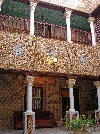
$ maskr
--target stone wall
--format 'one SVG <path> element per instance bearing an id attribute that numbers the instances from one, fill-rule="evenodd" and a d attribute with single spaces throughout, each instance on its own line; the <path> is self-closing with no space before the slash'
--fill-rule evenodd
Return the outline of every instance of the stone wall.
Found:
<path id="1" fill-rule="evenodd" d="M 69 74 L 76 74 L 80 75 L 80 74 L 84 75 L 99 76 L 100 74 L 100 46 L 98 43 L 97 46 L 87 46 L 75 43 L 69 44 L 63 41 L 56 40 L 38 37 L 30 37 L 29 35 L 21 33 L 21 34 L 14 33 L 1 31 L 0 40 L 0 68 L 10 69 L 35 71 L 44 72 L 60 73 Z M 57 54 L 57 58 L 58 60 L 56 64 L 51 64 L 51 60 L 49 54 L 50 50 L 55 50 Z M 18 56 L 15 53 L 16 47 L 18 47 L 19 46 L 22 50 L 22 54 Z M 80 56 L 83 54 L 85 58 L 85 60 L 82 64 L 80 61 Z"/>
<path id="2" fill-rule="evenodd" d="M 27 85 L 27 81 L 25 76 L 21 75 L 3 74 L 1 74 L 0 77 L 0 128 L 13 128 L 14 126 L 14 110 L 24 110 L 24 100 L 25 88 Z M 50 112 L 54 113 L 54 117 L 56 122 L 61 121 L 62 119 L 62 103 L 61 88 L 66 87 L 67 87 L 66 82 L 67 81 L 63 78 L 42 77 L 40 77 L 36 76 L 34 82 L 34 86 L 41 87 L 43 87 L 43 110 L 50 110 Z M 94 89 L 95 88 L 92 81 L 88 80 L 76 80 L 76 85 L 75 83 L 74 88 L 78 88 L 79 90 L 79 101 L 80 113 L 85 113 L 87 110 L 87 103 L 90 103 L 91 107 L 93 107 L 92 100 L 92 93 L 91 95 L 92 89 Z"/>
<path id="3" fill-rule="evenodd" d="M 0 78 L 0 128 L 12 128 L 14 125 L 14 110 L 22 110 L 23 108 L 24 96 L 23 98 L 24 92 L 24 88 L 25 90 L 23 82 L 24 78 L 23 76 L 10 75 L 10 74 L 8 75 L 4 74 L 2 75 L 1 73 Z"/>

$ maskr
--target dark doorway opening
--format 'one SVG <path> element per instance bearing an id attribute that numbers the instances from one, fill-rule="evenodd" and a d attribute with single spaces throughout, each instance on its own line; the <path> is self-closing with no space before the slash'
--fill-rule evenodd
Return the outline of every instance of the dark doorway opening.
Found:
<path id="1" fill-rule="evenodd" d="M 62 117 L 63 119 L 66 115 L 66 111 L 69 111 L 70 105 L 69 91 L 69 89 L 67 88 L 61 88 L 62 96 Z M 78 88 L 74 88 L 73 90 L 74 98 L 74 105 L 75 111 L 78 111 L 79 113 L 79 89 Z"/>

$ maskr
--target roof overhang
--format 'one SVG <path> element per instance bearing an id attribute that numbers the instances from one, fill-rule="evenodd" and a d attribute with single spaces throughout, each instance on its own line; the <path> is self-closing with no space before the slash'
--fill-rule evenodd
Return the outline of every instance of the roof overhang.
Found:
<path id="1" fill-rule="evenodd" d="M 41 0 L 39 1 L 47 3 L 62 7 L 71 9 L 79 11 L 90 14 L 96 9 L 96 7 L 100 5 L 100 0 Z"/>
<path id="2" fill-rule="evenodd" d="M 71 74 L 64 74 L 58 73 L 44 72 L 31 71 L 25 70 L 20 70 L 6 69 L 0 68 L 0 74 L 6 74 L 19 75 L 28 76 L 26 75 L 35 76 L 46 77 L 61 78 L 65 78 L 65 79 L 69 78 L 73 78 L 85 80 L 100 81 L 100 75 L 98 76 L 83 75 Z"/>

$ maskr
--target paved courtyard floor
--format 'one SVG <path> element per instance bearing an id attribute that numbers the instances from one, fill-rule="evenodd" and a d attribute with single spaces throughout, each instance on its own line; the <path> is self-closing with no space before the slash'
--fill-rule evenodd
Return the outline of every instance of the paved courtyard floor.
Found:
<path id="1" fill-rule="evenodd" d="M 55 127 L 53 128 L 40 128 L 35 130 L 35 134 L 69 134 L 69 133 L 66 127 Z M 23 134 L 23 130 L 19 130 L 5 129 L 0 129 L 0 134 Z M 100 134 L 100 129 L 98 130 L 97 128 L 96 131 L 93 131 L 92 134 Z"/>

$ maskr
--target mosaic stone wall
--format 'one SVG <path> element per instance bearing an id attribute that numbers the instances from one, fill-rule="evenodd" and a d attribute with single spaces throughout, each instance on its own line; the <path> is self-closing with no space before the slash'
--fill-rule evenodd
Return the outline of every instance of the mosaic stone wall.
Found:
<path id="1" fill-rule="evenodd" d="M 31 37 L 25 34 L 21 34 L 6 32 L 1 31 L 0 36 L 0 67 L 3 68 L 7 69 L 28 70 L 32 70 L 43 72 L 66 73 L 64 74 L 80 74 L 96 76 L 100 75 L 100 44 L 97 44 L 97 46 L 84 46 L 80 44 L 69 44 L 63 41 L 56 40 L 43 38 L 39 37 Z M 56 64 L 51 64 L 51 60 L 49 54 L 50 50 L 52 50 L 52 49 L 56 51 L 58 60 Z M 85 58 L 85 59 L 83 63 L 80 62 L 80 56 L 83 54 Z M 15 54 L 16 51 L 15 51 L 18 46 L 18 51 L 19 52 Z M 21 53 L 19 53 L 20 50 Z"/>
<path id="2" fill-rule="evenodd" d="M 21 75 L 14 75 L 8 74 L 10 75 L 5 74 L 1 74 L 0 77 L 0 128 L 13 128 L 14 124 L 14 110 L 24 110 L 24 97 L 25 87 L 27 86 L 27 82 L 26 77 L 25 77 Z M 62 119 L 62 103 L 61 88 L 66 87 L 67 87 L 66 82 L 67 81 L 63 78 L 59 78 L 43 77 L 38 77 L 38 75 L 35 79 L 34 84 L 34 86 L 41 87 L 43 87 L 43 110 L 50 110 L 50 112 L 54 113 L 54 117 L 56 122 L 61 121 Z M 85 113 L 87 110 L 87 102 L 90 102 L 91 107 L 92 106 L 91 89 L 95 88 L 92 81 L 86 80 L 85 81 L 81 80 L 77 80 L 75 85 L 74 86 L 74 87 L 79 89 L 79 99 L 80 111 L 81 113 Z"/>
<path id="3" fill-rule="evenodd" d="M 42 77 L 36 77 L 34 83 L 35 86 L 38 86 L 43 87 L 43 97 L 44 95 L 43 100 L 43 109 L 48 111 L 49 109 L 50 111 L 50 112 L 54 114 L 55 121 L 61 120 L 62 119 L 62 115 L 61 112 L 62 114 L 61 110 L 62 112 L 61 97 L 61 92 L 60 87 L 62 86 L 63 88 L 63 85 L 66 85 L 65 80 L 66 79 L 61 78 L 63 79 L 58 78 Z"/>
<path id="4" fill-rule="evenodd" d="M 25 90 L 24 86 L 23 81 L 24 83 L 24 77 L 22 76 L 11 75 L 9 74 L 10 75 L 2 74 L 4 75 L 0 74 L 0 128 L 12 128 L 14 125 L 14 110 L 22 110 L 23 108 L 23 104 L 24 100 L 23 100 L 24 98 L 23 96 L 24 92 L 24 88 Z"/>

